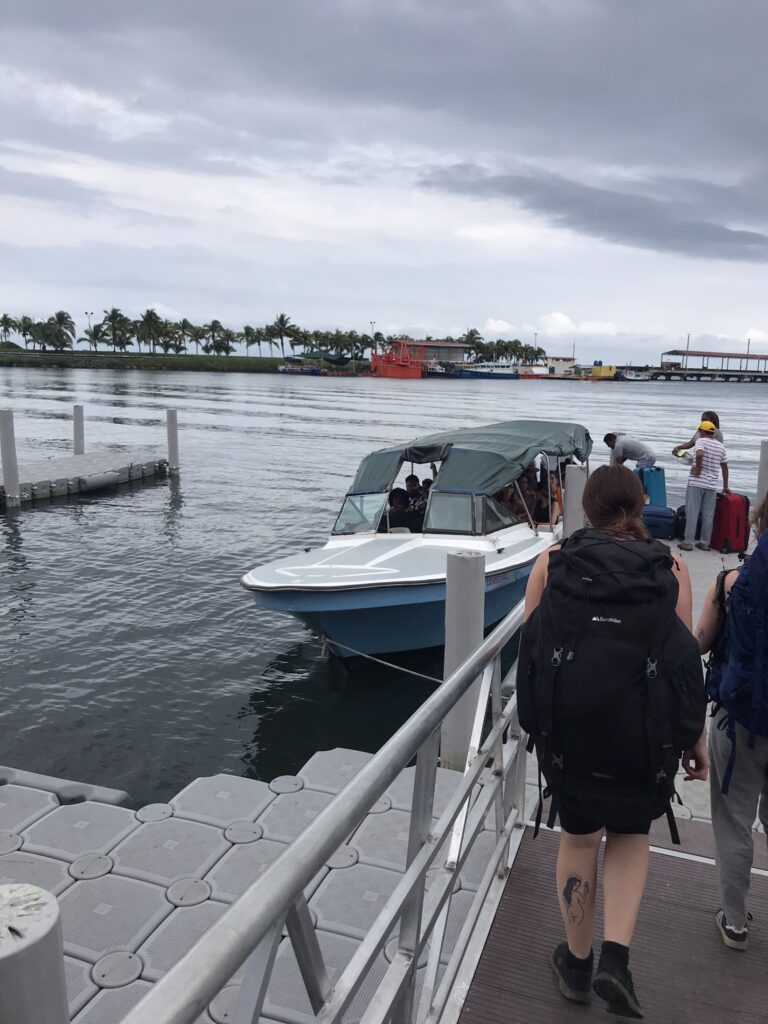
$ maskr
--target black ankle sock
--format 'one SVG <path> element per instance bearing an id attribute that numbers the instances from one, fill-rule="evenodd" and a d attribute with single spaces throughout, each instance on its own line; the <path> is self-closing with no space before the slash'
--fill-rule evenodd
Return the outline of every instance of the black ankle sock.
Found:
<path id="1" fill-rule="evenodd" d="M 591 970 L 593 963 L 593 954 L 592 950 L 587 958 L 577 958 L 568 948 L 566 961 L 568 968 L 575 970 Z"/>
<path id="2" fill-rule="evenodd" d="M 624 945 L 610 941 L 603 941 L 601 949 L 601 959 L 605 957 L 619 963 L 624 967 L 628 966 L 630 949 Z"/>

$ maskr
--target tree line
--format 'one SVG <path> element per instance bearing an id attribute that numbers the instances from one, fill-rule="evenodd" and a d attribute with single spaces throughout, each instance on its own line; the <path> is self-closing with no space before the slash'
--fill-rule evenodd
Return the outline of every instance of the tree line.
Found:
<path id="1" fill-rule="evenodd" d="M 384 348 L 397 337 L 377 332 L 370 334 L 339 330 L 329 331 L 305 329 L 296 324 L 284 313 L 278 314 L 272 322 L 259 326 L 246 325 L 240 330 L 230 329 L 214 318 L 208 324 L 197 325 L 184 318 L 178 321 L 163 318 L 153 309 L 148 309 L 136 319 L 129 318 L 118 308 L 106 309 L 100 321 L 90 323 L 82 336 L 77 338 L 75 322 L 68 312 L 61 310 L 42 321 L 26 315 L 15 318 L 8 314 L 0 314 L 0 336 L 7 344 L 12 335 L 21 338 L 26 349 L 60 352 L 72 349 L 75 342 L 88 345 L 93 351 L 108 350 L 124 353 L 136 345 L 140 354 L 144 345 L 147 354 L 183 354 L 194 348 L 195 354 L 230 355 L 237 351 L 237 344 L 243 344 L 248 355 L 255 346 L 260 356 L 279 348 L 281 355 L 286 357 L 286 341 L 294 353 L 299 348 L 306 356 L 314 353 L 364 359 L 366 352 Z M 429 336 L 422 343 L 459 342 L 467 346 L 469 357 L 475 361 L 512 360 L 522 362 L 539 362 L 547 355 L 542 348 L 523 344 L 518 339 L 486 341 L 476 328 L 468 328 L 459 338 L 436 339 Z"/>

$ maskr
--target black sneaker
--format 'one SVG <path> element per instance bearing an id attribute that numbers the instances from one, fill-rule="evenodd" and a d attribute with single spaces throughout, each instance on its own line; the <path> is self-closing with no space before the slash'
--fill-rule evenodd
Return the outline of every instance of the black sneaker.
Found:
<path id="1" fill-rule="evenodd" d="M 606 1002 L 608 1012 L 620 1016 L 638 1019 L 643 1019 L 643 1014 L 634 991 L 633 981 L 629 968 L 615 959 L 601 956 L 597 971 L 592 986 L 597 995 Z"/>
<path id="2" fill-rule="evenodd" d="M 740 951 L 745 951 L 748 946 L 748 927 L 738 930 L 728 925 L 723 909 L 717 912 L 715 920 L 723 942 L 728 948 Z"/>
<path id="3" fill-rule="evenodd" d="M 576 968 L 569 966 L 569 952 L 567 942 L 563 942 L 556 948 L 551 957 L 550 964 L 558 980 L 558 986 L 562 995 L 569 1000 L 580 1003 L 589 1003 L 591 999 L 591 982 L 593 958 L 591 953 L 586 968 Z"/>

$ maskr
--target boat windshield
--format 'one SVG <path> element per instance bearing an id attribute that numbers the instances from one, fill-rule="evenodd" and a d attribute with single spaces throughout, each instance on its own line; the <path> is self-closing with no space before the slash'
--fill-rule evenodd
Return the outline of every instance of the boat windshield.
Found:
<path id="1" fill-rule="evenodd" d="M 378 493 L 354 494 L 346 497 L 333 530 L 333 535 L 376 532 L 379 520 L 388 496 L 388 492 Z"/>
<path id="2" fill-rule="evenodd" d="M 433 491 L 430 497 L 424 528 L 425 532 L 436 533 L 446 533 L 471 534 L 475 532 L 473 525 L 473 495 L 469 494 L 441 493 Z"/>

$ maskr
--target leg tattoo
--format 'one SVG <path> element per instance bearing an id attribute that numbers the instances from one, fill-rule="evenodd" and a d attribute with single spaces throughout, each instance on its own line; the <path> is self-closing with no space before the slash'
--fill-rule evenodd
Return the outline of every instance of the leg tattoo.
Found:
<path id="1" fill-rule="evenodd" d="M 567 880 L 563 890 L 563 899 L 566 906 L 566 911 L 569 922 L 575 925 L 580 925 L 584 918 L 585 908 L 590 892 L 590 884 L 577 875 L 571 875 Z"/>

